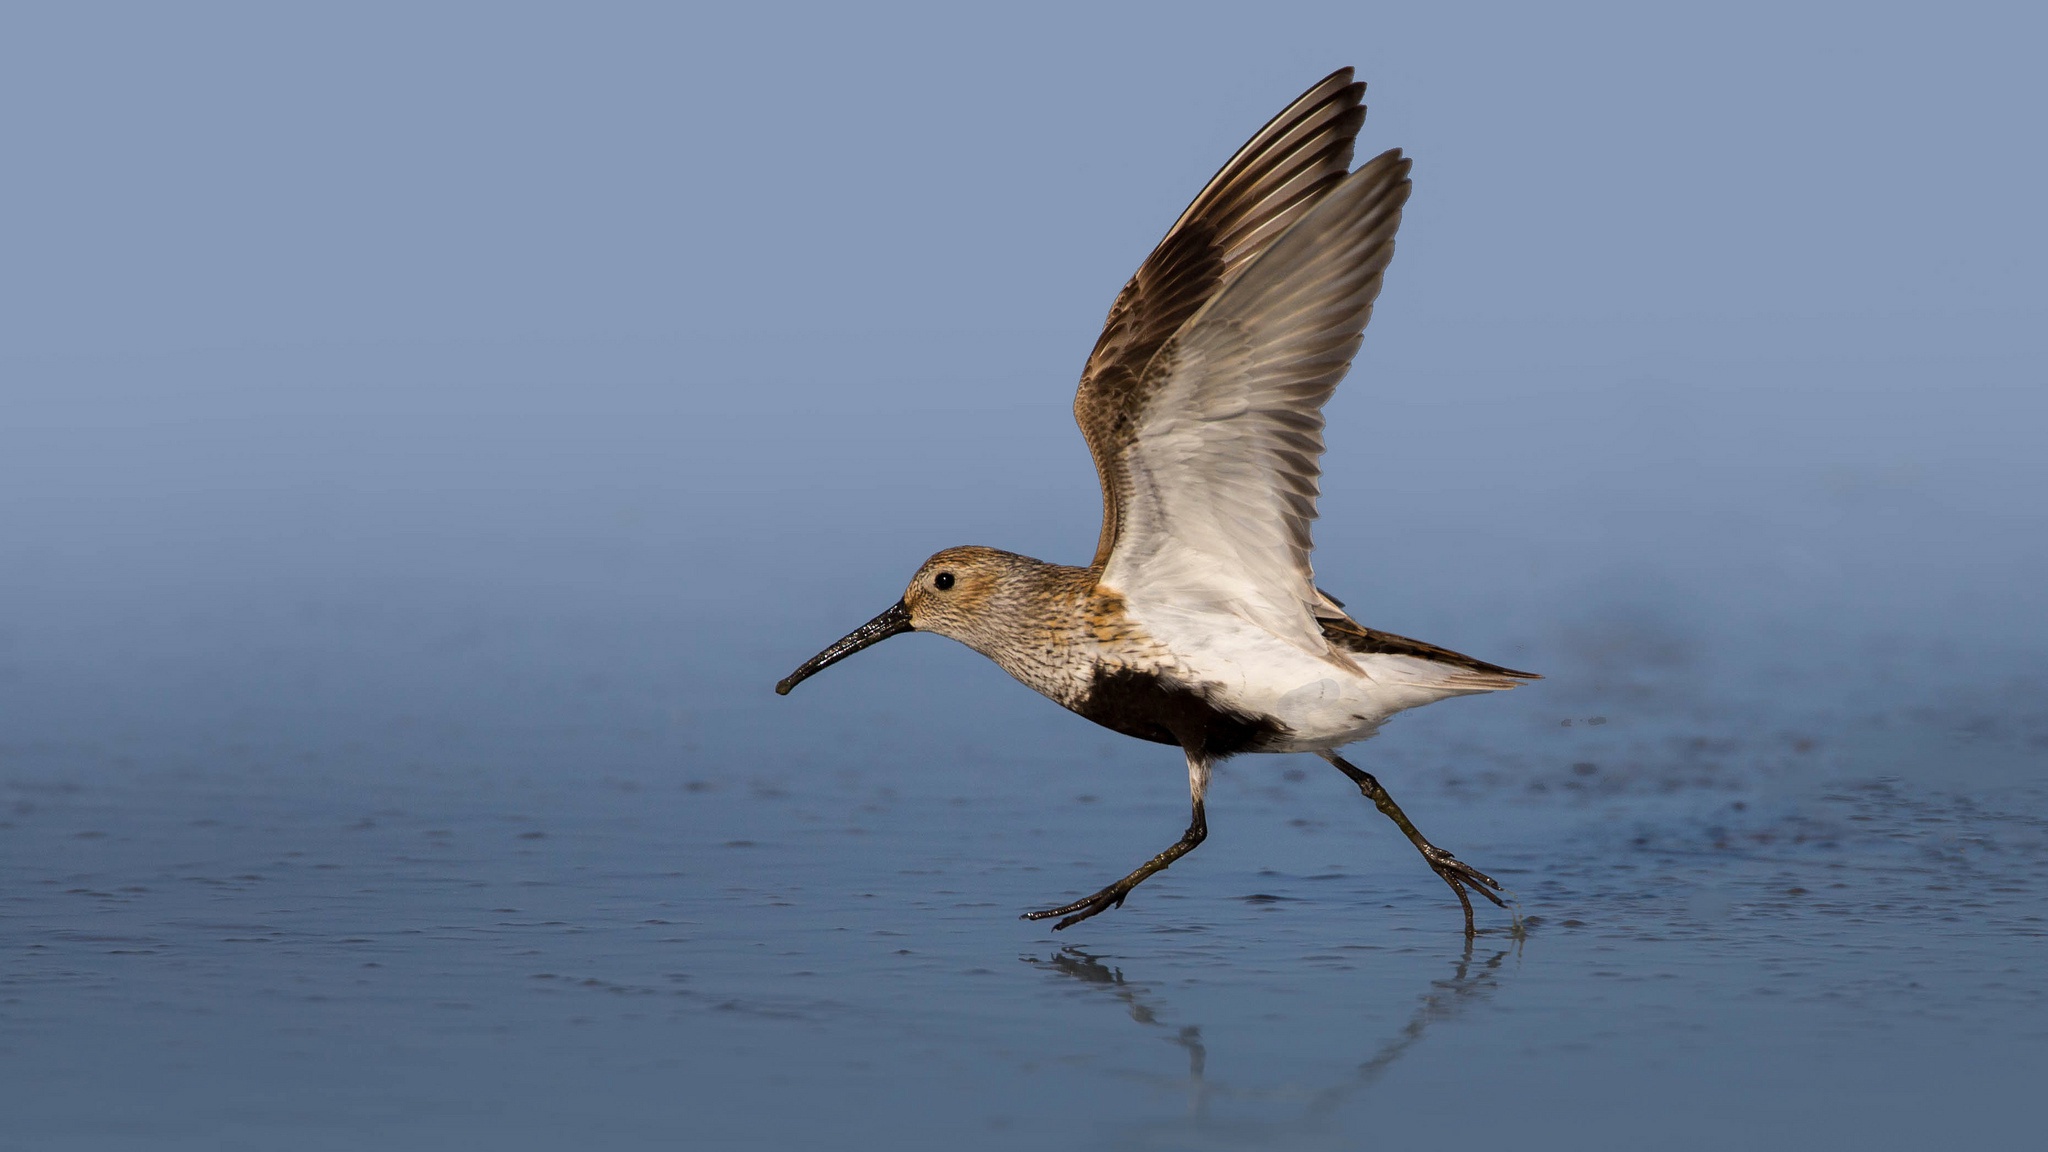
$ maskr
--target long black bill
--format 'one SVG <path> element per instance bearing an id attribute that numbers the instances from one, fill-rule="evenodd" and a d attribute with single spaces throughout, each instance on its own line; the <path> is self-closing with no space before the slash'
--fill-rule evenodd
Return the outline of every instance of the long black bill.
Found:
<path id="1" fill-rule="evenodd" d="M 786 695 L 801 681 L 861 650 L 892 636 L 914 630 L 907 605 L 900 600 L 896 604 L 804 663 L 776 685 L 777 695 Z"/>

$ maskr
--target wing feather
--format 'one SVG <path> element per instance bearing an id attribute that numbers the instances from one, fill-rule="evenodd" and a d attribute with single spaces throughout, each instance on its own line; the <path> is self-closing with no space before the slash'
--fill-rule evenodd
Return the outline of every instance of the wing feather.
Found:
<path id="1" fill-rule="evenodd" d="M 1224 281 L 1271 245 L 1347 175 L 1354 141 L 1365 114 L 1360 102 L 1365 86 L 1345 67 L 1318 82 L 1261 129 L 1205 185 L 1117 297 L 1082 374 L 1073 411 L 1095 460 L 1104 495 L 1103 523 L 1092 567 L 1100 572 L 1116 543 L 1123 492 L 1116 486 L 1123 471 L 1120 462 L 1136 429 L 1146 368 L 1167 340 L 1215 294 Z"/>
<path id="2" fill-rule="evenodd" d="M 1101 582 L 1136 604 L 1143 598 L 1233 612 L 1313 654 L 1331 651 L 1316 614 L 1320 602 L 1310 561 L 1323 441 L 1321 409 L 1349 367 L 1378 294 L 1410 187 L 1409 162 L 1395 149 L 1378 156 L 1329 190 L 1281 236 L 1245 265 L 1157 351 L 1138 382 L 1131 441 L 1113 461 L 1109 485 L 1124 494 L 1114 546 L 1102 568 Z"/>

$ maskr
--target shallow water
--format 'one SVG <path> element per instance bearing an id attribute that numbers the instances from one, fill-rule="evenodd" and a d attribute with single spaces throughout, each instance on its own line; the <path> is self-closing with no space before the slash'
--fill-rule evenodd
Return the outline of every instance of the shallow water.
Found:
<path id="1" fill-rule="evenodd" d="M 1172 839 L 1185 815 L 1179 764 L 1166 751 L 1106 737 L 924 637 L 826 675 L 788 700 L 676 652 L 678 634 L 762 668 L 814 638 L 618 602 L 573 613 L 512 599 L 300 585 L 291 596 L 223 604 L 204 597 L 16 636 L 6 674 L 24 703 L 3 750 L 0 879 L 0 1133 L 11 1146 L 49 1148 L 709 1146 L 1311 1148 L 1506 1138 L 1533 1145 L 1924 1147 L 2030 1133 L 2048 1034 L 2042 895 L 2048 888 L 2048 667 L 2036 656 L 1887 648 L 1891 664 L 1825 638 L 1624 624 L 1536 639 L 1552 678 L 1526 690 L 1412 713 L 1359 751 L 1431 836 L 1504 879 L 1521 919 L 1481 906 L 1479 938 L 1465 942 L 1450 895 L 1350 786 L 1310 757 L 1238 759 L 1218 775 L 1209 842 L 1114 912 L 1058 935 L 1016 913 L 1093 888 Z M 1761 644 L 1791 639 L 1835 674 L 1732 676 Z"/>
<path id="2" fill-rule="evenodd" d="M 1326 1148 L 1507 1139 L 1532 1147 L 1929 1147 L 2030 1135 L 2048 1044 L 2048 771 L 2048 485 L 2026 350 L 1953 324 L 1944 339 L 1993 347 L 1944 401 L 1780 347 L 1646 391 L 1634 365 L 1674 336 L 1628 325 L 1531 344 L 1524 328 L 1399 346 L 1368 374 L 1435 383 L 1334 405 L 1332 440 L 1356 444 L 1363 413 L 1414 433 L 1332 456 L 1317 573 L 1371 623 L 1546 674 L 1539 684 L 1407 713 L 1356 752 L 1431 837 L 1513 888 L 1520 920 L 1487 906 L 1468 945 L 1452 897 L 1352 787 L 1312 757 L 1242 757 L 1217 771 L 1207 843 L 1112 912 L 1058 935 L 1017 915 L 1091 891 L 1173 840 L 1187 816 L 1180 758 L 1064 714 L 961 647 L 920 635 L 890 641 L 778 698 L 775 679 L 899 594 L 899 581 L 934 547 L 980 539 L 1055 558 L 1087 553 L 1096 501 L 1079 441 L 1032 363 L 963 412 L 910 385 L 883 394 L 925 422 L 872 411 L 862 389 L 770 391 L 715 413 L 634 373 L 745 348 L 500 349 L 450 357 L 434 390 L 385 385 L 415 352 L 338 359 L 298 392 L 262 387 L 306 366 L 257 354 L 51 369 L 41 403 L 0 433 L 0 593 L 0 1146 L 33 1148 L 878 1147 Z M 148 418 L 149 391 L 185 388 L 221 415 L 170 427 Z M 1430 366 L 1463 347 L 1514 351 L 1513 376 Z M 1889 329 L 1873 323 L 1813 339 L 1884 351 Z M 1433 473 L 1439 443 L 1475 449 L 1460 483 Z M 829 380 L 840 345 L 792 352 Z M 1733 343 L 1773 349 L 1768 325 Z"/>

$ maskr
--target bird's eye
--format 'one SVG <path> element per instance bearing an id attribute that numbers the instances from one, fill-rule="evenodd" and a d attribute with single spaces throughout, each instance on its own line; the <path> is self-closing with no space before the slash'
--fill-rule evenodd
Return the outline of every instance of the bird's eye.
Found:
<path id="1" fill-rule="evenodd" d="M 934 577 L 932 586 L 941 591 L 947 591 L 954 587 L 955 579 L 954 574 L 950 572 L 941 572 Z"/>

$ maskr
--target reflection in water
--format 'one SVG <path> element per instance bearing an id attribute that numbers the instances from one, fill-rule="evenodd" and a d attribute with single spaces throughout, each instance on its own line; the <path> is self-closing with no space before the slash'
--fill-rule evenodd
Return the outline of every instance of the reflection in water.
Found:
<path id="1" fill-rule="evenodd" d="M 1125 980 L 1120 968 L 1113 968 L 1077 947 L 1069 947 L 1043 960 L 1033 957 L 1022 957 L 1025 963 L 1049 969 L 1085 982 L 1105 986 L 1116 999 L 1125 1005 L 1132 1019 L 1141 1025 L 1171 1029 L 1153 1008 L 1147 988 Z M 1173 1042 L 1187 1051 L 1189 1066 L 1190 1113 L 1198 1118 L 1206 1115 L 1208 1084 L 1205 1077 L 1207 1052 L 1198 1025 L 1185 1025 L 1172 1034 Z"/>
<path id="2" fill-rule="evenodd" d="M 1497 991 L 1504 961 L 1511 949 L 1498 949 L 1474 967 L 1475 941 L 1468 937 L 1448 979 L 1433 980 L 1401 1032 L 1386 1041 L 1374 1055 L 1360 1064 L 1348 1080 L 1324 1090 L 1317 1098 L 1313 1110 L 1319 1113 L 1331 1111 L 1350 1093 L 1369 1085 L 1421 1040 L 1430 1026 L 1487 1001 Z M 1526 939 L 1526 929 L 1518 921 L 1515 952 L 1519 952 L 1521 941 Z"/>
<path id="3" fill-rule="evenodd" d="M 1168 1040 L 1187 1051 L 1189 1104 L 1187 1118 L 1122 1133 L 1119 1146 L 1181 1145 L 1198 1136 L 1203 1147 L 1284 1147 L 1332 1128 L 1327 1123 L 1339 1107 L 1370 1086 L 1422 1040 L 1432 1026 L 1489 1001 L 1511 967 L 1503 964 L 1512 951 L 1518 957 L 1526 934 L 1516 934 L 1514 947 L 1495 949 L 1481 958 L 1475 938 L 1467 938 L 1448 976 L 1430 981 L 1405 1025 L 1340 1078 L 1320 1088 L 1243 1089 L 1210 1080 L 1206 1075 L 1208 1053 L 1199 1024 L 1174 1027 L 1163 999 L 1150 986 L 1127 979 L 1122 970 L 1074 946 L 1047 957 L 1021 957 L 1024 963 L 1104 988 L 1139 1025 L 1164 1031 Z M 1262 1122 L 1238 1116 L 1222 1122 L 1210 1116 L 1210 1104 L 1225 1099 L 1302 1101 L 1299 1114 Z"/>

